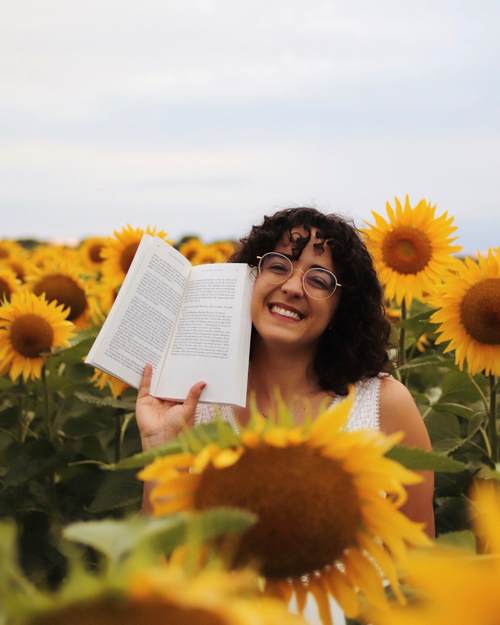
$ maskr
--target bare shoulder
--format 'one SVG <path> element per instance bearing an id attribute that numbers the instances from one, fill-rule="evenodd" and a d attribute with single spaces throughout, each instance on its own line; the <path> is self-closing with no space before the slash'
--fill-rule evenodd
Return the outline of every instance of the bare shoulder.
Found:
<path id="1" fill-rule="evenodd" d="M 391 377 L 382 378 L 380 394 L 380 428 L 384 433 L 389 434 L 398 431 L 403 431 L 405 435 L 404 444 L 425 449 L 431 449 L 431 443 L 423 420 L 413 398 L 407 388 L 397 380 Z"/>

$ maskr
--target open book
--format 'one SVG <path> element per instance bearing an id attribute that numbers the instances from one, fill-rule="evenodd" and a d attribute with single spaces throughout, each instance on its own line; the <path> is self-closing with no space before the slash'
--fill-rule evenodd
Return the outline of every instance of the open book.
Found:
<path id="1" fill-rule="evenodd" d="M 246 402 L 251 326 L 250 307 L 253 282 L 250 266 L 239 263 L 211 264 L 194 266 L 174 248 L 156 236 L 144 235 L 113 306 L 85 361 L 134 387 L 138 388 L 145 364 L 151 363 L 153 367 L 151 394 L 164 399 L 184 400 L 191 386 L 202 379 L 207 383 L 200 401 L 232 404 L 245 407 Z"/>

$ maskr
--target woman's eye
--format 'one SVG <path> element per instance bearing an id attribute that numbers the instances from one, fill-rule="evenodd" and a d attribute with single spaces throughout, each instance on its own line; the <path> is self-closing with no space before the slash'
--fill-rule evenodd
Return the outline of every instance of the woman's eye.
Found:
<path id="1" fill-rule="evenodd" d="M 313 288 L 325 290 L 329 290 L 331 287 L 331 283 L 328 279 L 321 276 L 315 275 L 310 275 L 307 280 L 308 284 Z"/>
<path id="2" fill-rule="evenodd" d="M 317 288 L 321 288 L 322 289 L 327 288 L 327 284 L 323 281 L 321 279 L 313 278 L 310 280 L 310 284 L 315 287 Z"/>
<path id="3" fill-rule="evenodd" d="M 280 263 L 272 263 L 268 268 L 273 271 L 276 272 L 285 272 L 289 269 L 284 264 Z"/>

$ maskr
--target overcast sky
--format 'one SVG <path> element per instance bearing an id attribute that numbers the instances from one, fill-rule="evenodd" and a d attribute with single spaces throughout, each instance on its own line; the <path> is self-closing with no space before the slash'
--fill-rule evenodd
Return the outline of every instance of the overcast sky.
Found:
<path id="1" fill-rule="evenodd" d="M 500 1 L 316 0 L 84 0 L 17 0 L 4 3 L 0 25 L 0 178 L 1 236 L 72 237 L 107 233 L 126 224 L 161 226 L 175 238 L 192 231 L 208 239 L 240 236 L 264 214 L 284 206 L 310 205 L 351 216 L 360 226 L 372 210 L 383 211 L 386 201 L 409 192 L 412 202 L 424 197 L 455 216 L 461 243 L 467 252 L 500 244 L 500 229 L 492 221 L 500 216 Z"/>

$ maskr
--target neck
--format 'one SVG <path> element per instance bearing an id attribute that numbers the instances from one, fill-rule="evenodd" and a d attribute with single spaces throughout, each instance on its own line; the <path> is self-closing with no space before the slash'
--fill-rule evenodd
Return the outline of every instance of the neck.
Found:
<path id="1" fill-rule="evenodd" d="M 253 347 L 249 378 L 249 391 L 255 393 L 259 407 L 267 405 L 273 402 L 274 394 L 278 388 L 284 400 L 288 403 L 298 396 L 305 398 L 319 391 L 319 387 L 312 373 L 312 366 L 315 353 L 311 347 L 305 348 L 294 346 L 287 348 L 282 346 L 276 347 L 266 344 L 256 336 Z"/>

